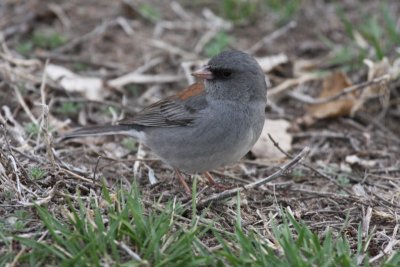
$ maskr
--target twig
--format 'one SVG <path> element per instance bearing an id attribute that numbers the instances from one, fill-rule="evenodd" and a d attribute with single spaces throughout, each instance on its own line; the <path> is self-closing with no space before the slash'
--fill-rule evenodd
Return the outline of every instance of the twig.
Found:
<path id="1" fill-rule="evenodd" d="M 41 64 L 41 62 L 39 60 L 35 59 L 28 59 L 14 58 L 11 54 L 5 53 L 1 53 L 0 51 L 0 57 L 6 61 L 10 63 L 18 66 L 31 67 L 40 66 Z"/>
<path id="2" fill-rule="evenodd" d="M 170 4 L 171 9 L 176 13 L 174 14 L 178 15 L 182 20 L 187 21 L 189 21 L 193 19 L 193 14 L 190 14 L 186 11 L 183 8 L 178 2 L 174 1 Z"/>
<path id="3" fill-rule="evenodd" d="M 92 100 L 84 98 L 74 97 L 67 98 L 61 97 L 55 97 L 57 98 L 53 98 L 53 103 L 66 103 L 70 102 L 81 103 L 86 103 L 84 104 L 92 103 L 98 105 L 110 106 L 125 111 L 133 113 L 140 111 L 140 107 L 133 107 L 125 105 L 119 104 L 120 103 L 104 100 L 100 100 L 102 101 L 96 100 Z"/>
<path id="4" fill-rule="evenodd" d="M 97 170 L 101 157 L 102 158 L 101 154 L 100 156 L 98 156 L 95 167 L 93 174 L 92 181 L 93 179 L 93 184 L 94 184 L 96 180 L 96 176 Z"/>
<path id="5" fill-rule="evenodd" d="M 162 63 L 163 59 L 160 57 L 155 57 L 157 58 L 153 58 L 147 61 L 142 65 L 139 67 L 134 71 L 131 73 L 137 73 L 135 74 L 143 73 L 157 65 L 161 63 Z"/>
<path id="6" fill-rule="evenodd" d="M 370 86 L 376 84 L 389 81 L 391 79 L 391 75 L 390 74 L 386 74 L 386 75 L 381 76 L 372 80 L 368 81 L 348 87 L 344 89 L 339 93 L 335 95 L 329 97 L 316 99 L 306 95 L 296 92 L 289 92 L 288 94 L 292 97 L 298 100 L 307 104 L 322 104 L 330 102 L 340 98 L 345 95 L 361 90 Z"/>
<path id="7" fill-rule="evenodd" d="M 0 128 L 2 128 L 3 137 L 4 137 L 6 144 L 8 150 L 10 154 L 10 156 L 21 169 L 22 172 L 26 180 L 30 182 L 34 182 L 32 181 L 31 181 L 27 172 L 25 169 L 17 159 L 14 155 L 11 148 L 10 144 L 7 138 L 7 132 L 5 126 L 2 124 L 0 124 Z M 33 184 L 37 185 L 36 183 Z M 17 173 L 16 174 L 17 176 Z"/>
<path id="8" fill-rule="evenodd" d="M 149 42 L 150 45 L 158 48 L 161 49 L 168 51 L 169 53 L 179 55 L 186 59 L 194 59 L 198 57 L 193 53 L 191 53 L 179 48 L 176 46 L 172 45 L 160 40 L 155 39 L 151 39 Z"/>
<path id="9" fill-rule="evenodd" d="M 142 260 L 139 255 L 130 249 L 130 247 L 125 244 L 126 243 L 116 241 L 115 239 L 114 242 L 114 243 L 120 246 L 121 248 L 122 249 L 129 255 L 134 259 L 137 261 L 142 262 Z"/>
<path id="10" fill-rule="evenodd" d="M 234 196 L 239 192 L 260 186 L 266 183 L 276 179 L 298 164 L 299 164 L 302 159 L 307 156 L 310 150 L 310 147 L 305 147 L 301 152 L 290 161 L 284 165 L 277 171 L 271 175 L 265 178 L 261 179 L 249 184 L 222 192 L 217 194 L 212 195 L 212 196 L 205 199 L 199 201 L 196 206 L 200 208 L 204 207 L 212 203 L 220 201 Z"/>
<path id="11" fill-rule="evenodd" d="M 49 203 L 54 196 L 55 196 L 58 191 L 58 185 L 63 181 L 57 181 L 56 183 L 50 191 L 49 191 L 47 196 L 46 197 L 37 199 L 31 202 L 23 201 L 22 201 L 17 202 L 25 207 L 39 206 Z"/>
<path id="12" fill-rule="evenodd" d="M 320 79 L 321 75 L 320 74 L 312 73 L 308 73 L 296 78 L 292 79 L 288 79 L 283 82 L 280 84 L 272 88 L 267 91 L 267 96 L 270 98 L 277 98 L 283 94 L 284 92 L 288 90 L 294 86 L 313 80 Z"/>
<path id="13" fill-rule="evenodd" d="M 157 57 L 147 61 L 144 65 L 139 67 L 133 71 L 111 80 L 107 81 L 107 85 L 116 88 L 120 88 L 129 83 L 135 83 L 139 84 L 146 83 L 163 83 L 174 82 L 180 80 L 181 78 L 180 76 L 164 75 L 157 75 L 141 74 L 162 62 L 162 58 Z"/>
<path id="14" fill-rule="evenodd" d="M 9 155 L 8 157 L 11 163 L 12 168 L 13 168 L 16 179 L 16 187 L 19 199 L 23 199 L 22 188 L 22 187 L 18 173 L 17 165 L 16 160 L 13 155 Z"/>
<path id="15" fill-rule="evenodd" d="M 364 240 L 366 240 L 368 236 L 370 231 L 369 231 L 372 215 L 372 209 L 369 205 L 367 208 L 367 210 L 366 211 L 363 205 L 362 207 L 362 233 Z M 367 247 L 366 245 L 365 247 Z"/>
<path id="16" fill-rule="evenodd" d="M 350 139 L 349 137 L 344 134 L 340 133 L 333 132 L 329 131 L 324 131 L 320 132 L 314 131 L 316 132 L 303 132 L 297 133 L 292 136 L 295 138 L 308 138 L 313 137 L 311 138 L 320 137 L 326 138 L 341 139 Z"/>
<path id="17" fill-rule="evenodd" d="M 348 189 L 342 185 L 337 182 L 336 180 L 329 176 L 314 168 L 314 167 L 304 163 L 300 163 L 300 165 L 307 168 L 315 173 L 320 176 L 330 181 L 339 187 L 350 195 L 352 195 L 352 192 Z M 292 158 L 293 156 L 283 150 L 279 145 L 279 143 L 274 140 L 270 134 L 268 134 L 268 135 L 270 139 L 273 143 L 276 148 L 282 153 L 287 156 L 287 157 Z"/>
<path id="18" fill-rule="evenodd" d="M 43 135 L 46 146 L 46 150 L 48 158 L 51 164 L 53 172 L 54 172 L 56 167 L 55 158 L 52 149 L 52 137 L 49 131 L 49 107 L 46 103 L 46 77 L 47 79 L 46 71 L 47 65 L 48 67 L 49 60 L 46 60 L 42 77 L 42 80 L 40 88 L 41 100 L 41 105 L 43 109 L 41 121 L 39 129 L 40 129 L 37 139 L 37 146 L 41 145 L 40 144 L 40 135 L 43 131 Z"/>
<path id="19" fill-rule="evenodd" d="M 127 67 L 122 64 L 114 62 L 106 61 L 94 58 L 87 58 L 80 56 L 68 55 L 41 50 L 35 52 L 35 56 L 42 59 L 51 59 L 59 61 L 68 62 L 78 62 L 98 67 L 105 67 L 103 68 L 122 70 L 126 69 Z"/>
<path id="20" fill-rule="evenodd" d="M 197 43 L 194 49 L 194 51 L 196 54 L 200 54 L 203 50 L 204 46 L 218 34 L 218 29 L 211 29 L 201 36 L 201 37 Z"/>
<path id="21" fill-rule="evenodd" d="M 330 199 L 344 200 L 348 200 L 354 202 L 356 202 L 365 206 L 370 206 L 371 204 L 364 201 L 352 195 L 347 196 L 331 192 L 317 191 L 310 190 L 304 189 L 299 189 L 288 187 L 289 188 L 285 188 L 285 190 L 306 194 L 307 196 L 314 195 Z"/>
<path id="22" fill-rule="evenodd" d="M 290 30 L 296 27 L 297 26 L 297 22 L 295 21 L 290 21 L 289 23 L 280 28 L 264 37 L 247 50 L 247 52 L 252 54 L 256 52 L 266 44 L 272 41 L 285 34 Z"/>
<path id="23" fill-rule="evenodd" d="M 396 135 L 398 134 L 393 133 L 393 131 L 387 128 L 382 122 L 371 118 L 362 113 L 358 113 L 357 115 L 356 113 L 356 118 L 362 121 L 362 122 L 370 124 L 367 129 L 370 130 L 373 126 L 380 131 L 378 131 L 378 132 L 383 138 L 388 139 L 397 143 L 398 144 L 400 144 L 400 138 Z"/>
<path id="24" fill-rule="evenodd" d="M 12 88 L 13 88 L 18 101 L 25 112 L 28 116 L 32 123 L 34 123 L 36 126 L 38 122 L 34 115 L 32 113 L 22 96 L 18 88 L 15 84 L 12 84 Z"/>
<path id="25" fill-rule="evenodd" d="M 116 88 L 120 88 L 127 84 L 133 83 L 137 84 L 156 83 L 171 83 L 179 81 L 185 78 L 181 75 L 149 75 L 132 72 L 117 78 L 108 81 L 107 84 L 108 86 Z"/>
<path id="26" fill-rule="evenodd" d="M 91 38 L 96 35 L 99 35 L 103 33 L 107 30 L 107 28 L 112 26 L 119 25 L 118 24 L 117 20 L 112 20 L 110 21 L 106 21 L 104 22 L 100 25 L 96 27 L 91 31 L 70 41 L 64 45 L 53 50 L 53 52 L 60 53 L 64 53 L 75 48 L 76 46 L 85 41 Z"/>
<path id="27" fill-rule="evenodd" d="M 400 225 L 398 224 L 397 223 L 393 230 L 392 237 L 388 237 L 387 235 L 383 235 L 390 240 L 387 242 L 387 246 L 380 253 L 369 260 L 369 263 L 372 263 L 378 260 L 386 255 L 388 255 L 392 254 L 392 256 L 394 256 L 393 249 L 396 246 L 400 243 L 400 240 L 396 238 L 397 233 Z M 386 261 L 389 262 L 389 259 Z"/>
<path id="28" fill-rule="evenodd" d="M 128 22 L 126 18 L 122 17 L 118 17 L 117 20 L 117 21 L 119 25 L 128 36 L 133 36 L 135 32 L 131 26 Z"/>
<path id="29" fill-rule="evenodd" d="M 75 173 L 69 170 L 64 168 L 60 168 L 60 172 L 61 171 L 66 174 L 68 174 L 78 179 L 86 182 L 90 184 L 93 184 L 99 187 L 102 187 L 102 185 L 97 183 L 93 183 L 93 181 L 89 179 Z"/>
<path id="30" fill-rule="evenodd" d="M 64 28 L 69 30 L 71 27 L 71 22 L 64 10 L 63 10 L 62 6 L 55 4 L 49 3 L 48 6 L 49 9 L 57 16 Z"/>

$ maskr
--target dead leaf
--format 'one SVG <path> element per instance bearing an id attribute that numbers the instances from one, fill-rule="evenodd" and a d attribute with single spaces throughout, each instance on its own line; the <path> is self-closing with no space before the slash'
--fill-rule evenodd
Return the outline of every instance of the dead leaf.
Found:
<path id="1" fill-rule="evenodd" d="M 355 102 L 355 93 L 350 93 L 343 97 L 326 103 L 311 105 L 308 109 L 309 115 L 316 119 L 330 118 L 349 115 Z M 336 95 L 342 92 L 346 88 L 351 86 L 352 84 L 348 77 L 342 72 L 336 72 L 331 75 L 326 77 L 323 82 L 323 88 L 319 96 L 320 99 L 328 98 Z"/>
<path id="2" fill-rule="evenodd" d="M 260 137 L 252 149 L 252 153 L 258 158 L 285 158 L 285 155 L 277 149 L 267 135 L 270 134 L 275 141 L 279 143 L 280 148 L 281 148 L 285 151 L 290 151 L 291 149 L 292 137 L 287 131 L 291 124 L 285 120 L 272 120 L 266 119 L 265 121 L 263 130 Z"/>
<path id="3" fill-rule="evenodd" d="M 47 76 L 52 80 L 57 83 L 68 92 L 78 92 L 84 95 L 87 99 L 92 100 L 100 101 L 104 99 L 107 94 L 104 87 L 104 83 L 102 79 L 94 77 L 85 77 L 74 73 L 68 69 L 54 64 L 49 64 L 45 70 Z"/>

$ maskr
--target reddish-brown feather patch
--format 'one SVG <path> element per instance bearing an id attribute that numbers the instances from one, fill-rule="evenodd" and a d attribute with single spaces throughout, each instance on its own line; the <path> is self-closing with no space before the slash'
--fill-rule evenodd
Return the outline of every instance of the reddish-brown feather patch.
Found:
<path id="1" fill-rule="evenodd" d="M 197 83 L 190 85 L 188 88 L 181 92 L 177 94 L 178 99 L 183 100 L 185 100 L 193 96 L 199 95 L 204 92 L 204 85 L 200 83 Z"/>

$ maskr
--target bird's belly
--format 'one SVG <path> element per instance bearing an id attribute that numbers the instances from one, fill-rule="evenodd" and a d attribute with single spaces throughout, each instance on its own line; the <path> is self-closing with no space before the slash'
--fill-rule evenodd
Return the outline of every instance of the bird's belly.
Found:
<path id="1" fill-rule="evenodd" d="M 192 173 L 209 171 L 218 167 L 236 162 L 248 152 L 258 138 L 259 133 L 255 133 L 253 128 L 249 125 L 238 127 L 235 124 L 230 127 L 221 127 L 217 123 L 208 127 L 196 127 L 203 129 L 201 132 L 191 127 L 187 127 L 177 128 L 173 131 L 165 131 L 165 129 L 155 129 L 149 135 L 146 144 L 157 155 L 165 162 L 176 168 Z"/>
<path id="2" fill-rule="evenodd" d="M 188 156 L 184 157 L 178 157 L 170 156 L 167 160 L 171 165 L 191 173 L 203 172 L 207 171 L 229 164 L 233 163 L 241 159 L 250 149 L 252 145 L 248 137 L 244 137 L 239 140 L 231 140 L 230 142 L 222 141 L 219 143 L 211 145 L 203 144 L 203 149 L 196 152 L 191 153 L 186 151 L 184 148 L 179 154 Z"/>

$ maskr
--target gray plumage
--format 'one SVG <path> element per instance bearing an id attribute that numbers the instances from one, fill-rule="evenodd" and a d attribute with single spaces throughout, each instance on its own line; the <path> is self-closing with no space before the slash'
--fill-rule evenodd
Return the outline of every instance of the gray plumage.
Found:
<path id="1" fill-rule="evenodd" d="M 123 120 L 112 126 L 99 126 L 79 129 L 66 135 L 67 138 L 82 136 L 109 134 L 125 134 L 134 137 L 147 146 L 164 161 L 174 167 L 191 173 L 204 172 L 237 161 L 249 151 L 260 136 L 265 120 L 266 92 L 266 86 L 264 73 L 254 58 L 245 53 L 238 51 L 226 51 L 212 58 L 206 67 L 210 73 L 204 84 L 195 84 L 182 93 L 154 103 L 132 118 Z"/>

